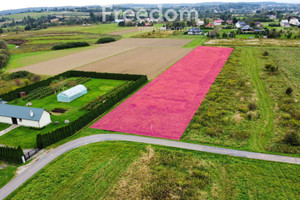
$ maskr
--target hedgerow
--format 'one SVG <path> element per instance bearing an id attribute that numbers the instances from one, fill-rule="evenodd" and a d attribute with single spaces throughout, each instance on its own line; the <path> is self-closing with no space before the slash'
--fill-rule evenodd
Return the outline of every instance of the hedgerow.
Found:
<path id="1" fill-rule="evenodd" d="M 0 146 L 0 160 L 10 162 L 20 164 L 18 163 L 22 163 L 22 159 L 21 158 L 24 154 L 22 149 L 19 145 L 17 148 L 14 147 Z"/>
<path id="2" fill-rule="evenodd" d="M 116 41 L 116 39 L 112 37 L 104 37 L 102 38 L 101 38 L 95 43 L 100 44 L 108 43 Z"/>
<path id="3" fill-rule="evenodd" d="M 89 46 L 89 43 L 85 42 L 69 42 L 67 43 L 61 44 L 53 46 L 52 49 L 53 50 L 58 50 L 71 48 L 82 47 Z"/>

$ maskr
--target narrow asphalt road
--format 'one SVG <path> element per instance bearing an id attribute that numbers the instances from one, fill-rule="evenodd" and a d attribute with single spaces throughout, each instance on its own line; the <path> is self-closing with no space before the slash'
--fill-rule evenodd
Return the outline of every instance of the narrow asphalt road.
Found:
<path id="1" fill-rule="evenodd" d="M 223 148 L 214 147 L 202 145 L 187 143 L 180 142 L 167 140 L 130 135 L 108 134 L 100 134 L 98 135 L 93 135 L 77 139 L 64 144 L 55 149 L 32 165 L 31 167 L 27 169 L 7 184 L 2 188 L 0 190 L 0 199 L 3 199 L 24 183 L 31 177 L 40 170 L 56 158 L 65 153 L 73 149 L 89 144 L 104 141 L 126 141 L 135 142 L 165 146 L 197 151 L 213 153 L 234 156 L 255 159 L 287 163 L 296 164 L 300 164 L 300 158 L 282 156 L 251 152 L 234 150 Z"/>

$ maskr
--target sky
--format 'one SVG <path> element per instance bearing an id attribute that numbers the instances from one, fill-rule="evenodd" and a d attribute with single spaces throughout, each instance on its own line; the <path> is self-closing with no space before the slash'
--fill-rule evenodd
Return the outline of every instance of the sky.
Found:
<path id="1" fill-rule="evenodd" d="M 37 7 L 45 7 L 68 6 L 76 6 L 97 5 L 106 5 L 117 4 L 134 3 L 138 3 L 140 4 L 145 2 L 138 0 L 8 0 L 3 3 L 3 0 L 2 1 L 0 5 L 0 11 L 3 10 L 16 9 L 20 8 Z M 247 1 L 239 0 L 150 0 L 151 4 L 155 4 L 176 3 L 190 3 L 213 2 L 263 2 L 261 1 L 268 2 L 273 2 L 296 3 L 300 3 L 300 0 L 245 0 Z"/>

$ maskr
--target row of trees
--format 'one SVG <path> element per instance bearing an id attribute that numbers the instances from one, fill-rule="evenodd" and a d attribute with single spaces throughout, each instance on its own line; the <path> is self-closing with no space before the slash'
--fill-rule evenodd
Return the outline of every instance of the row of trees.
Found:
<path id="1" fill-rule="evenodd" d="M 6 42 L 2 40 L 0 40 L 0 69 L 6 66 L 7 63 L 10 57 L 10 56 Z"/>
<path id="2" fill-rule="evenodd" d="M 10 162 L 20 164 L 18 163 L 22 163 L 22 158 L 20 157 L 24 156 L 24 154 L 22 149 L 19 145 L 17 148 L 11 147 L 3 146 L 1 147 L 0 148 L 0 160 Z"/>
<path id="3" fill-rule="evenodd" d="M 117 93 L 113 93 L 105 102 L 100 104 L 92 110 L 77 119 L 66 126 L 57 129 L 51 132 L 44 134 L 38 134 L 36 138 L 37 147 L 41 149 L 46 147 L 59 141 L 72 135 L 81 129 L 89 123 L 108 110 L 117 103 L 137 89 L 142 85 L 148 81 L 147 77 L 143 75 L 137 75 L 138 79 L 134 82 L 130 84 L 122 90 Z M 93 78 L 98 77 L 98 73 L 94 72 L 89 72 L 89 74 L 94 74 Z M 124 78 L 128 77 L 132 77 L 131 75 L 127 75 L 123 76 Z M 113 74 L 107 74 L 107 78 L 111 76 Z M 101 77 L 104 74 L 100 74 Z M 81 73 L 83 72 L 78 72 Z"/>

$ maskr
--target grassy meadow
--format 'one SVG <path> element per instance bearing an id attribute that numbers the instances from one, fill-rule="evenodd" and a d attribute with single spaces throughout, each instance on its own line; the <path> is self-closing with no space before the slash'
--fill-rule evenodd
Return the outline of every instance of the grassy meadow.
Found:
<path id="1" fill-rule="evenodd" d="M 5 17 L 11 19 L 17 20 L 21 20 L 25 17 L 29 16 L 33 18 L 36 18 L 49 15 L 55 15 L 59 17 L 60 15 L 60 18 L 63 14 L 63 16 L 68 18 L 69 17 L 89 17 L 89 13 L 87 12 L 79 12 L 61 11 L 56 11 L 58 12 L 52 11 L 45 11 L 43 12 L 31 12 L 21 13 L 6 15 L 1 16 L 1 17 Z"/>
<path id="2" fill-rule="evenodd" d="M 102 142 L 78 148 L 59 157 L 45 167 L 9 196 L 7 199 L 114 199 L 200 199 L 300 199 L 299 187 L 300 179 L 298 172 L 300 168 L 296 165 L 269 162 L 211 154 L 150 145 L 125 142 Z"/>
<path id="3" fill-rule="evenodd" d="M 8 63 L 5 69 L 9 71 L 10 70 L 30 65 L 38 63 L 65 56 L 69 55 L 83 51 L 95 48 L 98 46 L 89 46 L 87 47 L 77 48 L 67 49 L 56 51 L 49 50 L 47 51 L 41 51 L 22 53 L 12 54 Z"/>
<path id="4" fill-rule="evenodd" d="M 4 130 L 10 126 L 9 124 L 4 124 L 0 123 L 0 131 Z"/>
<path id="5" fill-rule="evenodd" d="M 283 143 L 284 136 L 289 132 L 294 132 L 299 135 L 300 126 L 299 81 L 298 75 L 300 71 L 294 66 L 298 66 L 300 61 L 298 57 L 289 55 L 300 53 L 299 49 L 295 48 L 287 48 L 283 47 L 279 48 L 249 47 L 236 47 L 199 108 L 182 137 L 181 141 L 211 144 L 251 151 L 266 152 L 275 152 L 300 154 L 300 147 Z M 265 69 L 265 64 L 270 64 L 279 69 L 275 72 L 270 72 Z M 294 88 L 294 92 L 290 96 L 285 93 L 288 87 Z M 271 52 L 269 56 L 263 58 L 262 53 L 265 51 Z"/>
<path id="6" fill-rule="evenodd" d="M 83 84 L 88 88 L 88 93 L 85 95 L 69 103 L 59 102 L 57 100 L 57 94 L 53 94 L 42 99 L 35 99 L 30 101 L 33 105 L 33 107 L 42 108 L 48 111 L 58 108 L 67 110 L 66 112 L 60 115 L 56 115 L 52 114 L 51 117 L 52 123 L 41 130 L 36 130 L 26 127 L 19 127 L 0 137 L 0 144 L 3 144 L 13 146 L 17 146 L 19 145 L 23 148 L 34 148 L 36 144 L 36 135 L 39 133 L 45 133 L 58 128 L 65 125 L 64 122 L 67 119 L 73 121 L 88 111 L 80 109 L 83 105 L 99 96 L 101 96 L 107 93 L 116 87 L 126 82 L 118 80 L 99 79 L 93 79 Z M 16 105 L 24 106 L 29 102 L 19 99 L 16 101 L 10 102 L 11 104 Z M 58 125 L 54 124 L 57 120 L 59 123 Z M 2 128 L 5 125 L 0 124 Z"/>
<path id="7" fill-rule="evenodd" d="M 104 36 L 112 32 L 129 29 L 132 27 L 120 27 L 116 24 L 102 24 L 98 25 L 90 25 L 84 26 L 80 25 L 72 26 L 66 26 L 48 27 L 50 28 L 34 31 L 26 31 L 17 33 L 7 33 L 1 37 L 5 40 L 10 44 L 18 44 L 20 48 L 15 48 L 10 51 L 13 55 L 14 54 L 29 52 L 42 51 L 51 50 L 51 47 L 57 44 L 68 42 L 75 42 L 77 41 L 88 42 L 93 45 L 99 38 Z"/>

